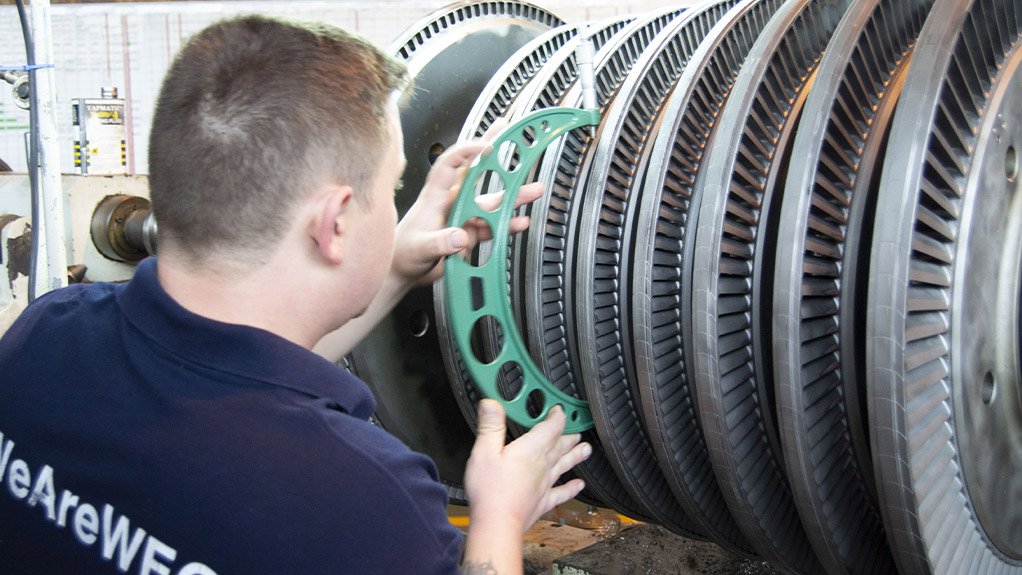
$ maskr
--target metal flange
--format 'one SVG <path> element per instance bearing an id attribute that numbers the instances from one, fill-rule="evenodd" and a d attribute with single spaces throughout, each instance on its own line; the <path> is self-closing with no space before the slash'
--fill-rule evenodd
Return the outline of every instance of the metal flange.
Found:
<path id="1" fill-rule="evenodd" d="M 157 226 L 151 210 L 151 202 L 145 197 L 119 194 L 104 198 L 97 206 L 93 213 L 90 230 L 94 245 L 102 255 L 112 260 L 132 263 L 138 262 L 155 253 L 156 249 Z"/>

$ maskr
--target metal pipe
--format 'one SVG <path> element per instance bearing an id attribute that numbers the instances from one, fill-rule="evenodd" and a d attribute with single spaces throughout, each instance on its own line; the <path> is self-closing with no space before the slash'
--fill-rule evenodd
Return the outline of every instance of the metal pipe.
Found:
<path id="1" fill-rule="evenodd" d="M 594 70 L 595 48 L 588 25 L 583 32 L 583 41 L 579 44 L 576 54 L 576 61 L 578 72 L 582 87 L 583 109 L 598 109 L 599 107 L 595 85 L 595 74 Z"/>
<path id="2" fill-rule="evenodd" d="M 28 287 L 28 303 L 34 300 L 35 287 L 38 282 L 38 262 L 40 251 L 36 246 L 41 245 L 42 240 L 39 202 L 40 198 L 40 177 L 38 167 L 38 108 L 31 104 L 33 91 L 30 86 L 35 82 L 36 72 L 34 43 L 32 39 L 32 32 L 26 8 L 23 0 L 15 0 L 24 42 L 30 89 L 28 110 L 30 119 L 30 129 L 26 138 L 26 148 L 27 170 L 29 176 L 31 189 L 30 200 L 31 205 L 30 216 L 31 220 L 29 276 Z"/>
<path id="3" fill-rule="evenodd" d="M 40 183 L 38 207 L 41 211 L 41 217 L 37 219 L 43 228 L 38 235 L 40 241 L 32 248 L 38 252 L 34 272 L 37 278 L 46 278 L 43 282 L 36 281 L 31 298 L 35 298 L 47 292 L 67 285 L 67 265 L 65 227 L 59 158 L 59 147 L 53 67 L 48 65 L 53 63 L 52 28 L 50 13 L 50 2 L 46 0 L 34 0 L 31 4 L 31 24 L 34 54 L 33 61 L 45 66 L 34 71 L 31 93 L 31 104 L 38 114 L 38 171 Z"/>

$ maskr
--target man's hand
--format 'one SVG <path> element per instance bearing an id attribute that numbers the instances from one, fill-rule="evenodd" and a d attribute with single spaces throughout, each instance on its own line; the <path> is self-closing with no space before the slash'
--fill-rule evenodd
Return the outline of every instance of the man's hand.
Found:
<path id="1" fill-rule="evenodd" d="M 521 534 L 554 507 L 575 497 L 585 485 L 581 479 L 574 479 L 562 485 L 554 486 L 558 478 L 590 455 L 592 447 L 587 443 L 580 443 L 580 434 L 563 435 L 566 421 L 563 409 L 558 405 L 551 408 L 545 420 L 537 424 L 528 432 L 505 446 L 506 426 L 503 407 L 493 399 L 482 399 L 479 404 L 478 434 L 466 468 L 465 486 L 474 521 L 477 514 L 498 514 L 502 521 L 520 526 Z"/>
<path id="2" fill-rule="evenodd" d="M 494 520 L 515 527 L 518 537 L 544 514 L 578 494 L 586 486 L 582 479 L 573 479 L 562 485 L 554 485 L 560 476 L 589 457 L 593 450 L 589 443 L 579 443 L 579 434 L 564 435 L 564 411 L 556 404 L 545 419 L 519 438 L 505 445 L 504 441 L 506 430 L 503 405 L 492 399 L 482 399 L 479 403 L 479 423 L 478 432 L 465 473 L 465 490 L 468 496 L 472 523 L 486 523 Z"/>
<path id="3" fill-rule="evenodd" d="M 491 239 L 488 227 L 470 221 L 464 228 L 447 227 L 447 219 L 468 168 L 478 155 L 491 153 L 489 141 L 504 124 L 490 129 L 481 141 L 461 142 L 446 150 L 436 161 L 418 198 L 399 223 L 396 232 L 394 258 L 391 270 L 399 278 L 414 285 L 426 285 L 440 278 L 443 272 L 442 259 L 460 252 L 469 253 L 479 241 Z M 539 198 L 543 192 L 542 184 L 534 183 L 521 187 L 515 204 L 516 208 Z M 502 193 L 480 195 L 477 201 L 483 209 L 489 211 L 498 208 L 503 197 Z M 528 216 L 514 216 L 510 223 L 510 233 L 518 233 L 528 228 L 529 220 Z"/>
<path id="4" fill-rule="evenodd" d="M 554 485 L 560 476 L 589 457 L 592 449 L 588 443 L 581 443 L 579 434 L 563 435 L 566 421 L 563 410 L 558 406 L 551 408 L 546 419 L 513 442 L 505 445 L 505 415 L 502 406 L 492 399 L 482 399 L 479 404 L 478 435 L 466 467 L 465 488 L 469 503 L 470 523 L 465 555 L 465 565 L 491 565 L 497 573 L 516 573 L 521 571 L 522 534 L 546 512 L 576 496 L 585 487 L 582 479 L 573 479 L 561 485 Z"/>

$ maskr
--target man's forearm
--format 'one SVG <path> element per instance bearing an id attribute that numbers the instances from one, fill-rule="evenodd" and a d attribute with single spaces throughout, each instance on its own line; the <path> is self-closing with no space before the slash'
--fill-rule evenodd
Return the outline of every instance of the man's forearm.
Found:
<path id="1" fill-rule="evenodd" d="M 523 564 L 521 528 L 510 524 L 499 516 L 486 515 L 474 519 L 470 522 L 462 568 L 463 575 L 520 575 L 523 571 Z"/>

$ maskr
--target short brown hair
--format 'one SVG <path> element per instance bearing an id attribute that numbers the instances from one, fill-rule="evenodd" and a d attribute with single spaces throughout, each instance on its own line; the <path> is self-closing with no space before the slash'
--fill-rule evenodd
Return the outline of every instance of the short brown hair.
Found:
<path id="1" fill-rule="evenodd" d="M 333 26 L 291 23 L 259 15 L 217 22 L 192 38 L 175 60 L 163 82 L 154 117 L 149 146 L 150 192 L 162 242 L 169 239 L 195 265 L 221 250 L 237 254 L 262 254 L 279 240 L 292 219 L 296 200 L 324 181 L 353 186 L 357 198 L 367 196 L 389 139 L 386 115 L 387 99 L 407 83 L 407 71 L 401 64 L 361 38 Z"/>

